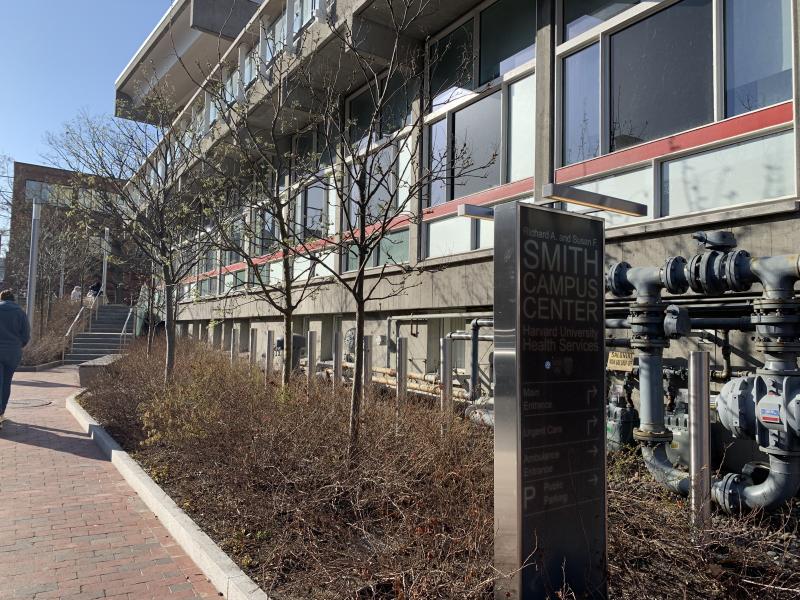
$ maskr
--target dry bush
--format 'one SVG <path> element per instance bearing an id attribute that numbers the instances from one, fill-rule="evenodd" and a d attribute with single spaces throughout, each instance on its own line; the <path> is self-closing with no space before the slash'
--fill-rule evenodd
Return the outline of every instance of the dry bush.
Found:
<path id="1" fill-rule="evenodd" d="M 140 347 L 115 365 L 114 370 L 96 384 L 86 407 L 135 453 L 150 473 L 264 589 L 306 598 L 490 598 L 492 577 L 492 433 L 457 420 L 445 424 L 435 409 L 411 405 L 402 409 L 396 433 L 394 403 L 372 402 L 366 406 L 360 452 L 349 465 L 346 452 L 349 400 L 345 389 L 336 394 L 325 386 L 309 396 L 299 385 L 283 392 L 272 384 L 265 390 L 261 375 L 244 362 L 231 367 L 227 356 L 196 345 L 183 345 L 173 384 L 164 389 L 146 382 L 147 393 L 125 391 L 137 376 L 144 379 L 159 373 L 160 353 L 154 351 L 151 365 Z M 443 424 L 449 425 L 445 436 L 440 433 Z"/>
<path id="2" fill-rule="evenodd" d="M 23 349 L 22 364 L 27 366 L 38 365 L 62 359 L 62 353 L 66 347 L 67 343 L 65 335 L 70 325 L 74 319 L 80 307 L 77 303 L 72 302 L 67 298 L 52 301 L 49 314 L 43 330 L 40 335 L 38 320 L 40 316 L 38 310 L 35 316 L 35 332 L 30 343 Z"/>
<path id="3" fill-rule="evenodd" d="M 175 380 L 166 390 L 161 382 L 163 350 L 156 349 L 149 359 L 139 346 L 96 385 L 85 403 L 167 491 L 265 590 L 293 597 L 328 599 L 488 599 L 492 597 L 493 516 L 492 431 L 456 420 L 445 423 L 434 408 L 411 404 L 401 411 L 397 431 L 393 403 L 373 400 L 366 404 L 360 453 L 350 465 L 346 458 L 348 392 L 319 385 L 309 396 L 300 382 L 283 392 L 272 382 L 265 390 L 261 375 L 244 362 L 231 366 L 227 355 L 190 342 L 179 349 Z M 796 513 L 787 511 L 771 518 L 734 519 L 717 514 L 712 531 L 691 532 L 687 504 L 664 491 L 648 476 L 635 452 L 615 454 L 609 469 L 609 597 L 623 599 L 800 598 Z M 443 424 L 450 426 L 444 436 L 439 433 Z"/>

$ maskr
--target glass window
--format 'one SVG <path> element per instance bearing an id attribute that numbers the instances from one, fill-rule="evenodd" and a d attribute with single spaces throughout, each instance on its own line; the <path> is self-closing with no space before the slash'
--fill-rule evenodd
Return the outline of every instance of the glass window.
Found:
<path id="1" fill-rule="evenodd" d="M 534 126 L 535 104 L 535 80 L 533 75 L 509 85 L 508 91 L 508 181 L 516 181 L 533 176 L 534 162 Z"/>
<path id="2" fill-rule="evenodd" d="M 381 129 L 383 134 L 390 134 L 411 124 L 413 116 L 412 112 L 413 102 L 419 92 L 419 80 L 415 78 L 407 80 L 399 74 L 396 74 L 385 83 L 386 87 L 381 114 Z"/>
<path id="3" fill-rule="evenodd" d="M 501 183 L 500 155 L 501 145 L 501 93 L 495 92 L 455 113 L 454 118 L 454 140 L 453 155 L 454 197 L 457 198 L 491 188 Z"/>
<path id="4" fill-rule="evenodd" d="M 236 100 L 237 93 L 236 91 L 237 71 L 231 71 L 226 78 L 223 89 L 223 99 L 228 106 L 232 105 Z"/>
<path id="5" fill-rule="evenodd" d="M 435 257 L 451 255 L 471 250 L 471 237 L 472 219 L 461 217 L 451 217 L 431 222 L 427 226 L 427 257 Z"/>
<path id="6" fill-rule="evenodd" d="M 396 149 L 392 144 L 379 151 L 368 156 L 363 159 L 367 174 L 363 185 L 371 191 L 367 207 L 367 222 L 371 223 L 392 215 L 390 204 L 393 205 L 396 200 L 395 170 L 396 164 Z M 361 206 L 360 193 L 355 181 L 351 188 L 351 215 L 356 215 Z M 358 223 L 354 222 L 354 226 Z"/>
<path id="7" fill-rule="evenodd" d="M 634 217 L 606 211 L 586 211 L 605 219 L 606 226 L 613 226 L 649 220 L 654 217 L 653 196 L 653 171 L 651 166 L 643 169 L 602 178 L 592 181 L 581 183 L 574 187 L 647 205 L 647 216 L 639 217 Z M 567 204 L 569 210 L 584 211 L 580 206 Z"/>
<path id="8" fill-rule="evenodd" d="M 299 31 L 303 27 L 310 22 L 313 16 L 313 0 L 295 0 L 295 31 Z"/>
<path id="9" fill-rule="evenodd" d="M 265 29 L 264 38 L 264 42 L 262 50 L 262 55 L 265 63 L 269 63 L 284 46 L 286 37 L 286 13 L 284 12 Z"/>
<path id="10" fill-rule="evenodd" d="M 478 221 L 478 249 L 492 248 L 494 244 L 494 221 L 482 219 Z"/>
<path id="11" fill-rule="evenodd" d="M 379 255 L 379 264 L 400 264 L 408 261 L 409 230 L 405 230 L 387 233 L 380 242 Z"/>
<path id="12" fill-rule="evenodd" d="M 247 52 L 244 63 L 244 79 L 245 87 L 255 80 L 257 73 L 257 62 L 255 50 L 252 50 Z"/>
<path id="13" fill-rule="evenodd" d="M 626 1 L 616 0 L 563 0 L 563 20 L 564 26 L 563 39 L 568 40 L 573 38 L 633 6 L 639 3 L 639 0 L 630 0 Z"/>
<path id="14" fill-rule="evenodd" d="M 713 118 L 713 85 L 712 0 L 683 0 L 611 36 L 610 41 L 610 146 L 613 151 L 682 131 L 710 122 Z"/>
<path id="15" fill-rule="evenodd" d="M 318 239 L 324 237 L 325 188 L 319 186 L 313 186 L 305 189 L 305 202 L 303 219 L 304 231 L 305 239 L 316 238 Z"/>
<path id="16" fill-rule="evenodd" d="M 275 248 L 276 243 L 274 216 L 266 211 L 261 211 L 259 218 L 259 223 L 260 229 L 259 233 L 260 251 L 262 253 L 266 253 Z"/>
<path id="17" fill-rule="evenodd" d="M 483 85 L 516 67 L 534 59 L 535 55 L 536 3 L 531 0 L 499 0 L 482 12 L 480 18 L 480 84 Z"/>
<path id="18" fill-rule="evenodd" d="M 272 284 L 276 284 L 283 281 L 283 264 L 281 260 L 276 262 L 269 263 L 269 279 Z"/>
<path id="19" fill-rule="evenodd" d="M 448 143 L 447 120 L 443 119 L 429 126 L 429 148 L 428 167 L 430 171 L 429 196 L 429 206 L 435 206 L 450 200 L 447 196 L 448 154 Z"/>
<path id="20" fill-rule="evenodd" d="M 747 2 L 726 0 L 724 7 L 725 23 L 726 116 L 732 116 L 788 100 L 792 98 L 791 0 L 763 0 L 759 2 Z"/>
<path id="21" fill-rule="evenodd" d="M 599 92 L 600 84 L 599 45 L 595 44 L 566 58 L 563 64 L 563 119 L 562 164 L 567 165 L 598 156 L 600 151 L 599 132 L 600 123 Z"/>
<path id="22" fill-rule="evenodd" d="M 355 144 L 364 138 L 372 125 L 373 131 L 372 130 L 373 137 L 377 132 L 373 129 L 379 124 L 375 122 L 375 104 L 373 94 L 373 90 L 368 88 L 363 92 L 350 100 L 350 136 L 351 142 Z"/>
<path id="23" fill-rule="evenodd" d="M 410 197 L 411 190 L 416 181 L 415 174 L 415 163 L 413 156 L 415 150 L 415 146 L 412 142 L 411 138 L 404 138 L 398 142 L 399 146 L 398 163 L 398 189 L 397 193 L 398 207 L 404 210 L 410 210 L 412 207 L 408 205 Z"/>
<path id="24" fill-rule="evenodd" d="M 794 132 L 788 131 L 722 148 L 713 150 L 667 162 L 662 165 L 662 199 L 665 215 L 679 215 L 691 212 L 732 205 L 794 195 Z"/>
<path id="25" fill-rule="evenodd" d="M 430 46 L 430 96 L 434 107 L 439 106 L 463 95 L 473 88 L 473 20 L 471 19 Z"/>

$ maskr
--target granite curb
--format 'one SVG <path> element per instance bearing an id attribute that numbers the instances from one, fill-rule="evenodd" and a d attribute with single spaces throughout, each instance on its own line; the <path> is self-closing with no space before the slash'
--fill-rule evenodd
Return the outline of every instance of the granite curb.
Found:
<path id="1" fill-rule="evenodd" d="M 80 390 L 66 399 L 66 408 L 116 468 L 125 480 L 157 517 L 173 538 L 209 579 L 212 584 L 229 600 L 271 600 L 267 594 L 233 562 L 195 522 L 182 510 L 174 502 L 89 414 L 77 403 L 77 398 L 85 390 Z"/>

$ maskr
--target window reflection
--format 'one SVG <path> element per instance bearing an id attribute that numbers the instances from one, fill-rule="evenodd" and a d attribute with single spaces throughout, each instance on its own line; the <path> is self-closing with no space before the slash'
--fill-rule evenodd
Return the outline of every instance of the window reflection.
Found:
<path id="1" fill-rule="evenodd" d="M 600 125 L 599 105 L 600 69 L 599 61 L 600 57 L 598 44 L 594 44 L 566 58 L 563 67 L 563 124 L 562 157 L 564 166 L 570 164 L 598 156 L 600 151 L 599 129 Z"/>

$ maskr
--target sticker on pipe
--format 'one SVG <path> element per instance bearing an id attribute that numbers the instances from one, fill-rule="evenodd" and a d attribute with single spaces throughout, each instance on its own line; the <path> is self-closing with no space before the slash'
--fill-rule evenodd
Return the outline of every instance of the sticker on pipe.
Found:
<path id="1" fill-rule="evenodd" d="M 760 419 L 762 423 L 769 424 L 782 424 L 780 406 L 771 406 L 769 407 L 760 407 Z"/>

